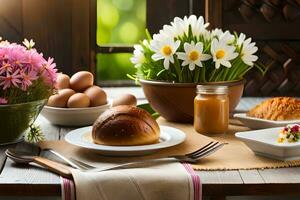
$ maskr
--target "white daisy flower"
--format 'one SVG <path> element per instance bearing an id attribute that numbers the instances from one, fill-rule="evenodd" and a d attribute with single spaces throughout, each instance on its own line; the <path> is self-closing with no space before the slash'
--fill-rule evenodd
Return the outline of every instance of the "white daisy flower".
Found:
<path id="1" fill-rule="evenodd" d="M 202 34 L 203 37 L 205 41 L 209 41 L 213 38 L 211 38 L 211 34 L 210 31 L 206 30 L 204 30 Z"/>
<path id="2" fill-rule="evenodd" d="M 152 40 L 150 44 L 150 49 L 155 52 L 152 56 L 151 58 L 155 61 L 159 60 L 164 59 L 164 62 L 163 62 L 165 69 L 169 69 L 169 64 L 171 63 L 169 62 L 174 63 L 174 59 L 173 56 L 178 48 L 180 44 L 180 41 L 178 40 L 174 42 L 172 39 L 168 38 L 169 39 L 161 40 Z"/>
<path id="3" fill-rule="evenodd" d="M 209 25 L 209 23 L 204 23 L 204 19 L 201 15 L 198 19 L 195 15 L 192 15 L 187 19 L 188 25 L 191 25 L 193 36 L 200 36 L 198 35 L 205 33 L 203 32 L 207 30 L 206 29 Z M 188 27 L 187 28 L 188 30 Z"/>
<path id="4" fill-rule="evenodd" d="M 133 55 L 130 59 L 130 61 L 134 64 L 136 68 L 140 67 L 145 61 L 144 51 L 141 45 L 134 45 L 134 49 L 135 49 L 133 53 Z"/>
<path id="5" fill-rule="evenodd" d="M 226 41 L 222 40 L 218 41 L 216 38 L 212 40 L 211 47 L 211 52 L 213 59 L 213 60 L 215 63 L 215 68 L 218 69 L 222 65 L 228 68 L 232 67 L 231 66 L 231 64 L 229 61 L 237 57 L 238 55 L 239 54 L 235 52 L 235 47 L 233 46 L 228 45 Z"/>
<path id="6" fill-rule="evenodd" d="M 211 55 L 207 54 L 203 54 L 203 44 L 200 42 L 199 41 L 196 45 L 192 40 L 191 44 L 187 43 L 184 44 L 184 47 L 185 53 L 181 52 L 177 53 L 178 57 L 178 59 L 183 60 L 182 66 L 190 65 L 189 66 L 189 68 L 192 72 L 195 68 L 195 65 L 201 67 L 202 67 L 202 62 L 200 61 L 205 61 L 211 58 Z"/>
<path id="7" fill-rule="evenodd" d="M 219 35 L 219 40 L 223 40 L 226 41 L 227 44 L 231 44 L 233 43 L 235 39 L 234 35 L 229 32 L 230 31 L 227 31 L 223 32 L 223 33 Z"/>
<path id="8" fill-rule="evenodd" d="M 179 34 L 180 33 L 176 33 L 174 27 L 169 25 L 164 25 L 162 30 L 160 30 L 160 34 L 170 38 L 176 38 Z"/>
<path id="9" fill-rule="evenodd" d="M 148 40 L 144 39 L 142 42 L 144 46 L 149 47 L 150 45 Z"/>
<path id="10" fill-rule="evenodd" d="M 187 17 L 186 16 L 182 19 L 178 17 L 175 17 L 173 22 L 171 22 L 171 26 L 173 27 L 173 31 L 174 37 L 183 36 L 185 32 L 186 33 L 188 32 L 189 24 Z"/>
<path id="11" fill-rule="evenodd" d="M 31 38 L 30 41 L 25 38 L 23 42 L 24 46 L 28 48 L 29 49 L 33 48 L 35 44 L 35 43 Z"/>
<path id="12" fill-rule="evenodd" d="M 239 38 L 237 40 L 237 45 L 242 48 L 241 51 L 241 58 L 246 65 L 253 66 L 254 63 L 253 62 L 257 61 L 258 57 L 256 55 L 252 55 L 257 52 L 258 48 L 255 46 L 255 42 L 251 43 L 252 38 L 249 38 L 245 40 L 246 37 L 245 34 L 241 33 L 239 36 Z"/>
<path id="13" fill-rule="evenodd" d="M 153 34 L 152 38 L 153 36 L 153 40 L 151 41 L 159 41 L 157 42 L 162 41 L 163 41 L 169 38 L 168 35 L 167 35 L 161 30 L 159 34 Z"/>
<path id="14" fill-rule="evenodd" d="M 240 46 L 243 44 L 246 38 L 246 35 L 244 33 L 240 33 L 239 37 L 237 39 L 237 45 Z"/>
<path id="15" fill-rule="evenodd" d="M 224 33 L 223 32 L 222 29 L 217 28 L 211 31 L 211 38 L 215 37 L 219 38 L 220 35 Z"/>

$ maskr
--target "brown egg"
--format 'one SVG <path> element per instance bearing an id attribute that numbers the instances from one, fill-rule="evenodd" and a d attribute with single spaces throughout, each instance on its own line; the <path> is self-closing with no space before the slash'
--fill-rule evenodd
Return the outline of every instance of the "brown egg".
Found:
<path id="1" fill-rule="evenodd" d="M 68 75 L 60 73 L 59 75 L 58 73 L 57 79 L 57 83 L 56 81 L 57 87 L 57 89 L 62 90 L 60 89 L 70 88 L 70 77 Z"/>
<path id="2" fill-rule="evenodd" d="M 58 91 L 58 94 L 52 95 L 48 100 L 47 106 L 60 107 L 66 107 L 67 105 L 68 100 L 71 96 L 75 94 L 75 91 L 71 89 L 67 88 Z"/>
<path id="3" fill-rule="evenodd" d="M 112 106 L 125 105 L 131 105 L 136 106 L 137 104 L 137 100 L 135 96 L 131 94 L 124 94 L 119 97 L 113 100 Z"/>
<path id="4" fill-rule="evenodd" d="M 82 93 L 75 93 L 77 94 L 72 95 L 69 99 L 67 103 L 67 107 L 72 108 L 82 108 L 89 107 L 90 103 L 90 99 L 89 98 L 86 94 Z"/>
<path id="5" fill-rule="evenodd" d="M 71 77 L 70 82 L 70 88 L 71 88 L 77 92 L 81 92 L 88 88 L 89 87 L 93 85 L 94 78 L 92 73 L 91 73 L 87 71 L 81 71 L 76 73 Z"/>
<path id="6" fill-rule="evenodd" d="M 90 106 L 92 107 L 99 106 L 103 105 L 107 103 L 107 96 L 104 90 L 101 88 L 97 86 L 92 86 L 90 87 L 84 91 L 84 95 L 85 94 L 89 97 L 90 101 Z"/>

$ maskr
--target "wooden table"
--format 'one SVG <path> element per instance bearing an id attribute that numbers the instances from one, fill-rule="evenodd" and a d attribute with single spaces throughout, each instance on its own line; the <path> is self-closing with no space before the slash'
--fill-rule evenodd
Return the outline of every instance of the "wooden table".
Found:
<path id="1" fill-rule="evenodd" d="M 289 168 L 258 170 L 243 170 L 221 171 L 195 171 L 200 176 L 203 186 L 203 194 L 214 198 L 215 199 L 224 199 L 224 196 L 262 195 L 300 195 L 300 167 L 298 168 Z M 60 178 L 56 175 L 38 167 L 22 167 L 14 165 L 11 160 L 7 159 L 3 170 L 0 176 L 0 200 L 2 196 L 60 196 L 61 194 Z M 72 128 L 60 127 L 52 125 L 40 115 L 36 123 L 40 124 L 47 140 L 59 140 L 64 138 L 64 135 Z M 122 93 L 134 93 L 138 98 L 139 102 L 145 102 L 144 96 L 140 88 L 107 88 L 108 96 L 112 98 Z M 262 100 L 257 98 L 243 98 L 238 106 L 237 110 L 242 111 L 248 109 Z M 1 154 L 4 150 L 4 149 L 3 147 Z"/>

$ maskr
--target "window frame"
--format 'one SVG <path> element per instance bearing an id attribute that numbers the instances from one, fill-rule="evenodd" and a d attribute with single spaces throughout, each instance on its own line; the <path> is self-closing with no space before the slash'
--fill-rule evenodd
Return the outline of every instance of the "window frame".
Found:
<path id="1" fill-rule="evenodd" d="M 146 0 L 146 26 L 151 34 L 158 32 L 164 24 L 168 23 L 176 16 L 182 17 L 186 15 L 194 14 L 199 15 L 204 15 L 205 5 L 205 0 L 163 0 L 165 1 L 157 0 Z M 97 11 L 98 10 L 94 9 L 94 13 L 91 12 L 93 20 L 90 22 L 93 23 L 94 30 L 91 30 L 94 44 L 95 46 L 94 56 L 96 57 L 97 54 L 103 54 L 126 53 L 132 53 L 134 49 L 132 45 L 114 45 L 116 44 L 108 45 L 98 45 L 96 42 L 96 34 L 97 26 L 96 28 L 97 20 Z M 134 81 L 128 80 L 113 80 L 101 81 L 96 79 L 96 83 L 101 86 L 111 87 L 118 86 L 125 86 L 123 87 L 131 86 L 135 86 Z M 96 73 L 97 62 L 94 57 L 94 63 L 92 67 L 92 72 Z M 95 2 L 93 2 L 97 9 L 97 0 L 90 0 Z"/>

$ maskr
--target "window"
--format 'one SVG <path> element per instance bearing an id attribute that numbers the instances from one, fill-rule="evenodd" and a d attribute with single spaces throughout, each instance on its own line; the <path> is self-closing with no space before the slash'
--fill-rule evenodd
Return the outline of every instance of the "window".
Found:
<path id="1" fill-rule="evenodd" d="M 126 85 L 134 83 L 127 78 L 126 74 L 132 74 L 136 71 L 128 59 L 132 56 L 133 46 L 134 44 L 145 38 L 145 31 L 146 25 L 150 32 L 153 33 L 157 32 L 164 24 L 168 23 L 176 16 L 182 17 L 189 14 L 194 13 L 198 14 L 203 12 L 204 6 L 204 1 L 198 0 L 97 0 L 97 29 L 96 40 L 97 44 L 96 51 L 96 71 L 98 84 L 103 85 Z"/>
<path id="2" fill-rule="evenodd" d="M 134 73 L 134 69 L 129 59 L 131 57 L 132 47 L 134 44 L 145 38 L 146 16 L 146 0 L 97 0 L 97 44 L 99 51 L 96 56 L 97 64 L 97 80 L 101 81 L 110 80 L 121 80 L 128 79 L 126 74 L 130 73 L 130 74 Z"/>

